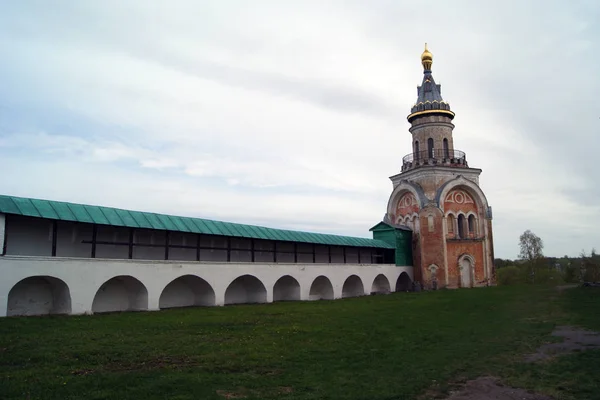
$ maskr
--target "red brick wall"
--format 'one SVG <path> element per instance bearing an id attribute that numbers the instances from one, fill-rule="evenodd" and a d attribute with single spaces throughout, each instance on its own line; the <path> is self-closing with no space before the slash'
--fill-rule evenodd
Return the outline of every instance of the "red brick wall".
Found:
<path id="1" fill-rule="evenodd" d="M 449 275 L 448 284 L 449 287 L 459 287 L 460 279 L 460 271 L 458 267 L 458 260 L 461 255 L 468 254 L 472 256 L 475 260 L 475 267 L 474 280 L 473 284 L 476 286 L 482 283 L 485 279 L 484 270 L 483 241 L 459 240 L 457 241 L 451 241 L 447 242 L 448 275 Z"/>
<path id="2" fill-rule="evenodd" d="M 441 210 L 436 207 L 428 207 L 419 212 L 420 226 L 421 267 L 423 283 L 427 288 L 431 288 L 433 277 L 428 268 L 430 265 L 434 264 L 438 266 L 435 277 L 437 280 L 438 288 L 444 286 L 445 279 L 444 268 L 444 245 L 445 239 L 442 227 L 442 215 Z M 430 231 L 429 222 L 429 215 L 433 215 L 433 229 Z"/>
<path id="3" fill-rule="evenodd" d="M 458 189 L 450 191 L 444 200 L 444 209 L 446 213 L 449 211 L 453 211 L 457 213 L 462 210 L 465 214 L 469 211 L 477 212 L 477 207 L 471 195 L 466 192 L 466 191 Z"/>
<path id="4" fill-rule="evenodd" d="M 397 222 L 398 217 L 402 217 L 416 213 L 419 211 L 419 206 L 414 195 L 412 193 L 408 192 L 401 197 L 396 207 L 396 212 L 395 216 Z"/>

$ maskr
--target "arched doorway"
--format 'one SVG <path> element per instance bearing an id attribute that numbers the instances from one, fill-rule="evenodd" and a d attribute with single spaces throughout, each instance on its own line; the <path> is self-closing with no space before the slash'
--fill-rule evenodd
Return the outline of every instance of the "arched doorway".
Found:
<path id="1" fill-rule="evenodd" d="M 412 286 L 412 282 L 409 276 L 406 272 L 402 272 L 398 278 L 396 282 L 395 291 L 398 292 L 404 292 L 411 291 Z"/>
<path id="2" fill-rule="evenodd" d="M 334 296 L 333 286 L 328 278 L 324 276 L 318 276 L 311 285 L 309 295 L 309 300 L 333 300 Z"/>
<path id="3" fill-rule="evenodd" d="M 60 314 L 71 314 L 71 302 L 70 291 L 66 283 L 60 279 L 49 276 L 31 276 L 20 281 L 11 288 L 8 295 L 7 316 L 20 316 L 37 315 Z"/>
<path id="4" fill-rule="evenodd" d="M 92 305 L 92 312 L 97 313 L 128 311 L 134 311 L 147 310 L 148 304 L 148 293 L 146 287 L 137 279 L 131 276 L 125 275 L 112 278 L 104 283 L 98 290 L 94 298 Z"/>
<path id="5" fill-rule="evenodd" d="M 390 285 L 389 281 L 386 276 L 382 274 L 378 274 L 380 275 L 377 275 L 373 282 L 371 290 L 371 293 L 375 293 L 379 294 L 388 293 L 390 292 Z"/>
<path id="6" fill-rule="evenodd" d="M 468 255 L 464 255 L 459 258 L 460 282 L 460 287 L 467 288 L 472 287 L 473 281 L 474 260 L 472 256 Z"/>
<path id="7" fill-rule="evenodd" d="M 159 299 L 159 308 L 163 309 L 183 307 L 202 306 L 215 306 L 215 294 L 213 289 L 208 282 L 198 276 L 192 275 L 184 275 L 170 282 L 163 290 Z"/>
<path id="8" fill-rule="evenodd" d="M 355 275 L 351 275 L 345 280 L 342 290 L 342 298 L 363 296 L 365 293 L 363 283 L 359 277 Z"/>
<path id="9" fill-rule="evenodd" d="M 273 301 L 293 301 L 300 300 L 300 286 L 297 280 L 289 275 L 285 275 L 277 280 L 273 288 Z"/>
<path id="10" fill-rule="evenodd" d="M 225 304 L 228 305 L 233 304 L 256 303 L 265 303 L 267 300 L 266 288 L 260 280 L 254 276 L 250 275 L 244 275 L 235 279 L 228 287 L 225 293 Z"/>

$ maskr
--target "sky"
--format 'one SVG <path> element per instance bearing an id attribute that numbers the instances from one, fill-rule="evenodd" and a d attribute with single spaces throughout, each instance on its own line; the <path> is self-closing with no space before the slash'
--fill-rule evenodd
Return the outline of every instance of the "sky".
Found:
<path id="1" fill-rule="evenodd" d="M 495 257 L 517 258 L 520 234 L 529 229 L 542 238 L 546 256 L 574 255 L 600 247 L 600 178 L 597 161 L 600 153 L 600 4 L 595 1 L 475 1 L 331 0 L 319 1 L 165 0 L 43 1 L 24 0 L 0 2 L 0 194 L 56 200 L 370 238 L 369 228 L 382 220 L 393 187 L 389 177 L 400 172 L 402 157 L 412 151 L 407 119 L 423 75 L 419 57 L 426 41 L 433 56 L 433 75 L 455 114 L 454 147 L 466 152 L 469 166 L 483 169 L 479 182 L 493 210 Z"/>

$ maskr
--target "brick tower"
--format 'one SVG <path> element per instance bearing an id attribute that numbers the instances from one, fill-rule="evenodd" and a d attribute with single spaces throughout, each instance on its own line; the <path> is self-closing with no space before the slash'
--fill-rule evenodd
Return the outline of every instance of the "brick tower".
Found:
<path id="1" fill-rule="evenodd" d="M 455 115 L 441 96 L 441 85 L 436 84 L 431 71 L 432 55 L 426 48 L 421 57 L 424 73 L 422 84 L 418 88 L 418 97 L 408 116 L 413 152 L 403 157 L 401 172 L 391 177 L 393 188 L 388 204 L 384 222 L 392 226 L 407 226 L 413 230 L 413 251 L 414 279 L 421 282 L 425 288 L 449 288 L 482 286 L 494 284 L 492 225 L 492 213 L 485 196 L 479 185 L 479 176 L 482 170 L 468 166 L 465 153 L 454 148 L 452 121 Z"/>

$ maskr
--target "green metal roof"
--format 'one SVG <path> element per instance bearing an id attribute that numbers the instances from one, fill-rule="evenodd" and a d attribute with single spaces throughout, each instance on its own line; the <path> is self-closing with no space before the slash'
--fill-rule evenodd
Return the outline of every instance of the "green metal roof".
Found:
<path id="1" fill-rule="evenodd" d="M 196 218 L 175 216 L 105 207 L 0 195 L 0 213 L 18 215 L 57 220 L 136 228 L 142 228 L 227 236 L 282 241 L 358 247 L 385 248 L 393 250 L 393 246 L 381 240 L 307 232 L 278 229 Z"/>

